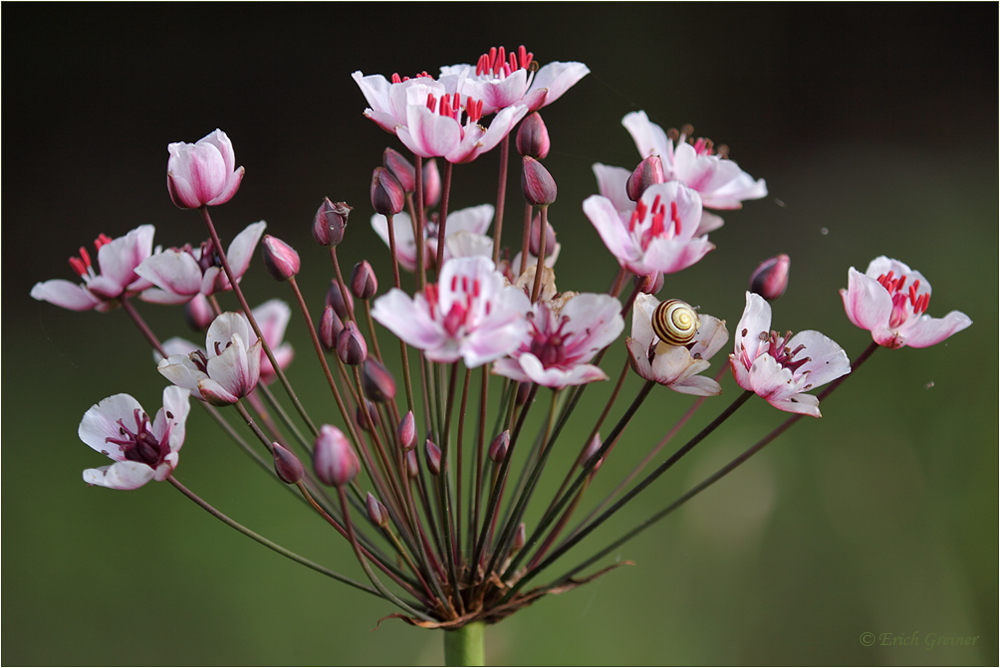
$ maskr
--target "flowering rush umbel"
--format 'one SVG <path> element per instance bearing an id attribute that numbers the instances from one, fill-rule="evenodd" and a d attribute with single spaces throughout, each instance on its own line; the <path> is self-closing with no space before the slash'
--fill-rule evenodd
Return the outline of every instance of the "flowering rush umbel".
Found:
<path id="1" fill-rule="evenodd" d="M 623 118 L 640 152 L 633 167 L 594 166 L 599 191 L 579 203 L 557 198 L 562 175 L 542 162 L 555 147 L 539 111 L 569 93 L 590 70 L 580 62 L 539 64 L 523 47 L 491 49 L 475 60 L 410 77 L 353 74 L 368 105 L 365 115 L 391 134 L 356 177 L 370 192 L 370 202 L 335 202 L 316 192 L 317 214 L 302 223 L 318 247 L 293 249 L 285 229 L 263 238 L 265 223 L 253 223 L 225 243 L 208 212 L 233 197 L 243 178 L 229 137 L 219 129 L 197 142 L 168 145 L 168 193 L 193 225 L 204 224 L 208 240 L 153 250 L 153 227 L 146 224 L 118 238 L 97 235 L 95 260 L 83 246 L 69 262 L 82 283 L 54 280 L 35 285 L 31 296 L 76 311 L 122 308 L 155 352 L 148 379 L 162 388 L 163 406 L 152 419 L 130 394 L 117 394 L 96 403 L 83 417 L 78 436 L 115 463 L 83 472 L 89 484 L 132 491 L 152 480 L 165 481 L 229 526 L 300 564 L 382 600 L 410 625 L 444 629 L 448 663 L 482 661 L 482 625 L 496 623 L 547 594 L 571 590 L 621 565 L 601 559 L 737 467 L 804 415 L 820 417 L 819 404 L 880 347 L 928 347 L 968 327 L 972 320 L 956 311 L 939 320 L 926 315 L 931 289 L 925 278 L 897 260 L 877 258 L 863 275 L 852 268 L 842 298 L 850 322 L 871 332 L 874 342 L 851 363 L 843 347 L 817 331 L 771 332 L 771 301 L 789 289 L 789 255 L 776 255 L 754 271 L 743 314 L 725 313 L 721 303 L 692 306 L 672 276 L 706 259 L 699 270 L 712 271 L 709 250 L 730 250 L 720 218 L 705 209 L 735 209 L 768 193 L 763 180 L 752 178 L 708 139 L 694 139 L 690 128 L 665 131 L 638 111 Z M 261 466 L 262 484 L 286 485 L 353 550 L 363 581 L 298 555 L 218 511 L 173 476 L 192 402 L 216 420 L 241 452 Z M 616 527 L 621 536 L 554 578 L 548 568 L 620 511 L 755 395 L 791 416 L 725 467 L 636 527 Z M 577 292 L 557 279 L 558 235 L 591 245 L 585 260 L 594 276 L 609 266 L 606 292 Z M 311 337 L 316 376 L 330 389 L 326 400 L 311 395 L 308 410 L 284 372 L 294 360 L 285 329 Z M 496 203 L 480 203 L 453 187 L 453 175 L 467 162 L 493 155 L 501 162 Z M 274 298 L 252 310 L 240 282 L 262 240 L 262 265 L 299 311 Z M 137 296 L 148 309 L 176 307 L 176 321 L 205 332 L 205 348 L 172 335 L 163 344 L 132 301 Z M 303 265 L 329 258 L 332 281 L 311 292 L 300 290 Z M 700 432 L 647 472 L 680 428 L 691 419 L 703 423 Z M 380 277 L 367 257 L 356 256 L 343 271 L 340 254 L 387 250 L 393 275 Z M 347 223 L 351 209 L 359 207 L 387 248 L 358 237 Z M 523 224 L 503 238 L 504 209 L 519 191 L 523 199 Z M 605 464 L 611 458 L 642 460 L 617 486 Z M 677 425 L 662 425 L 666 403 L 686 409 Z M 648 417 L 658 433 L 652 441 L 631 423 Z M 512 132 L 522 156 L 509 161 Z M 220 409 L 231 413 L 245 428 L 233 429 Z M 205 447 L 206 435 L 197 433 L 188 448 Z M 728 364 L 716 354 L 732 344 Z M 521 173 L 508 183 L 508 163 Z M 729 292 L 739 300 L 743 281 Z M 321 291 L 326 303 L 309 303 Z"/>

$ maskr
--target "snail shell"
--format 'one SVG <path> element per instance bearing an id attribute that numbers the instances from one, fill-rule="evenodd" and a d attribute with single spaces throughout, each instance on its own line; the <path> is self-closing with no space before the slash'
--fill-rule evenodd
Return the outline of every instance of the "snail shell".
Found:
<path id="1" fill-rule="evenodd" d="M 690 305 L 683 301 L 675 299 L 670 299 L 659 304 L 654 310 L 651 323 L 654 332 L 661 341 L 670 345 L 680 346 L 689 344 L 695 337 L 700 327 L 700 320 L 697 313 Z"/>

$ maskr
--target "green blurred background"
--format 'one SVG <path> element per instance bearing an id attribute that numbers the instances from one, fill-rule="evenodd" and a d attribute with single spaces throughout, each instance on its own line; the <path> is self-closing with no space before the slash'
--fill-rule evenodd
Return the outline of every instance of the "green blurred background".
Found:
<path id="1" fill-rule="evenodd" d="M 836 289 L 846 287 L 847 269 L 886 253 L 924 272 L 934 286 L 931 315 L 962 309 L 976 324 L 943 344 L 924 350 L 881 351 L 824 405 L 822 421 L 805 420 L 734 474 L 615 554 L 634 563 L 576 591 L 543 600 L 487 631 L 488 661 L 513 664 L 997 664 L 997 454 L 993 418 L 996 378 L 979 354 L 996 350 L 997 5 L 902 6 L 456 4 L 298 6 L 7 4 L 3 142 L 5 206 L 3 281 L 7 443 L 3 476 L 3 664 L 433 664 L 442 661 L 440 634 L 378 619 L 394 608 L 290 563 L 223 526 L 163 484 L 124 494 L 83 485 L 79 471 L 104 462 L 76 439 L 76 425 L 90 404 L 122 391 L 152 408 L 165 385 L 124 313 L 71 313 L 27 297 L 35 281 L 72 276 L 64 260 L 102 231 L 115 237 L 142 223 L 156 224 L 158 244 L 177 245 L 206 237 L 196 214 L 175 209 L 163 188 L 167 143 L 225 129 L 247 173 L 238 196 L 213 212 L 224 239 L 262 217 L 303 255 L 302 283 L 317 310 L 329 279 L 328 262 L 308 237 L 308 222 L 324 195 L 356 206 L 341 257 L 348 266 L 367 256 L 388 284 L 386 252 L 369 227 L 368 179 L 385 145 L 401 146 L 361 115 L 365 103 L 350 73 L 411 73 L 474 59 L 491 45 L 527 46 L 540 62 L 583 60 L 592 73 L 544 112 L 554 145 L 547 164 L 561 191 L 550 213 L 563 247 L 558 269 L 560 289 L 605 291 L 616 268 L 579 206 L 595 190 L 592 162 L 633 167 L 638 156 L 619 119 L 640 108 L 665 127 L 691 123 L 769 187 L 769 197 L 726 215 L 712 255 L 669 280 L 665 290 L 735 324 L 742 311 L 747 277 L 759 261 L 783 251 L 792 255 L 791 288 L 774 307 L 776 329 L 821 329 L 855 357 L 871 340 L 845 318 Z M 364 578 L 345 544 L 234 449 L 199 411 L 193 411 L 177 477 L 223 511 L 292 549 L 357 578 Z M 785 415 L 756 399 L 618 517 L 551 570 L 553 578 L 664 505 L 781 422 Z M 608 491 L 690 404 L 685 397 L 657 388 L 591 489 Z M 299 319 L 288 332 L 300 355 L 288 372 L 318 420 L 333 420 L 333 411 Z M 493 200 L 495 154 L 455 170 L 454 209 Z M 864 647 L 863 634 L 978 636 L 968 647 Z M 253 303 L 289 294 L 267 276 L 257 257 L 244 284 Z M 188 334 L 175 308 L 139 306 L 161 338 Z M 553 458 L 547 490 L 556 484 L 590 425 L 581 419 Z M 739 392 L 727 378 L 723 397 L 710 402 L 682 436 L 690 436 Z M 578 416 L 598 412 L 609 387 L 589 391 Z M 618 349 L 605 362 L 613 375 L 624 357 Z"/>

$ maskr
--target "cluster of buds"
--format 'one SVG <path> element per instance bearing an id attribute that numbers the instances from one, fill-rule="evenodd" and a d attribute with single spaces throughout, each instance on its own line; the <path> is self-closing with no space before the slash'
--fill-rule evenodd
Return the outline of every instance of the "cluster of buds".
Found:
<path id="1" fill-rule="evenodd" d="M 621 543 L 617 541 L 557 580 L 525 589 L 554 562 L 641 492 L 755 394 L 795 419 L 820 416 L 819 403 L 853 371 L 845 349 L 820 332 L 774 333 L 770 305 L 788 289 L 790 258 L 783 253 L 761 263 L 753 273 L 728 357 L 709 375 L 713 357 L 731 341 L 726 322 L 675 297 L 657 298 L 672 275 L 697 263 L 716 247 L 707 236 L 723 225 L 715 210 L 729 210 L 765 196 L 768 188 L 689 128 L 665 131 L 640 110 L 622 119 L 640 154 L 634 169 L 593 165 L 598 190 L 581 207 L 619 267 L 604 294 L 559 291 L 554 272 L 560 249 L 548 212 L 557 208 L 557 180 L 543 164 L 552 142 L 539 110 L 560 97 L 589 72 L 580 62 L 539 65 L 525 48 L 491 50 L 472 65 L 445 66 L 438 77 L 354 76 L 370 107 L 363 113 L 412 152 L 412 160 L 388 146 L 370 179 L 371 226 L 388 246 L 394 275 L 379 279 L 369 261 L 360 259 L 346 278 L 339 262 L 352 206 L 324 197 L 311 223 L 312 239 L 330 255 L 332 280 L 317 323 L 297 283 L 301 254 L 257 222 L 223 246 L 208 211 L 236 195 L 244 172 L 225 133 L 217 130 L 194 144 L 168 145 L 167 192 L 177 207 L 198 209 L 210 236 L 203 244 L 153 250 L 153 226 L 142 226 L 120 238 L 96 237 L 96 266 L 85 247 L 69 263 L 83 283 L 54 280 L 35 285 L 31 296 L 73 310 L 124 308 L 153 347 L 159 372 L 169 383 L 154 419 L 127 393 L 111 396 L 86 411 L 79 438 L 115 463 L 82 474 L 88 484 L 126 490 L 166 479 L 205 508 L 210 507 L 173 478 L 191 400 L 216 417 L 223 406 L 236 410 L 248 431 L 228 435 L 282 484 L 292 485 L 331 527 L 349 541 L 371 585 L 362 585 L 325 568 L 321 570 L 400 607 L 404 619 L 422 627 L 455 629 L 477 621 L 495 622 L 551 592 L 561 592 L 589 581 L 604 571 L 577 578 L 576 573 Z M 927 347 L 971 325 L 959 311 L 938 320 L 927 315 L 931 285 L 902 262 L 881 257 L 863 274 L 851 267 L 842 299 L 850 322 L 871 332 L 873 343 L 854 363 L 855 370 L 876 348 Z M 683 420 L 689 420 L 708 398 L 724 394 L 729 373 L 743 392 L 694 438 L 625 491 L 680 427 L 649 449 L 648 457 L 587 517 L 571 525 L 591 483 L 657 385 L 670 389 L 657 402 L 697 397 Z M 284 373 L 294 353 L 282 340 L 293 309 L 276 299 L 251 310 L 240 284 L 259 242 L 266 271 L 292 290 L 331 396 L 329 415 L 314 421 Z M 496 148 L 502 157 L 498 202 L 450 211 L 453 169 Z M 184 305 L 183 320 L 205 335 L 204 347 L 174 337 L 161 343 L 133 305 L 132 298 L 153 304 Z M 511 134 L 520 157 L 523 232 L 513 260 L 501 237 Z M 628 363 L 606 388 L 607 407 L 597 416 L 574 413 L 583 392 L 612 377 L 600 364 L 613 346 L 626 352 Z M 558 442 L 578 451 L 556 496 L 540 500 L 538 483 Z M 633 372 L 645 382 L 624 409 L 618 401 L 623 382 Z M 287 411 L 269 387 L 279 382 L 295 410 Z M 627 534 L 628 538 L 691 498 L 687 496 Z M 526 511 L 533 499 L 544 503 L 541 516 Z M 224 311 L 218 301 L 229 291 L 236 301 Z M 247 535 L 273 548 L 275 544 L 247 529 Z"/>

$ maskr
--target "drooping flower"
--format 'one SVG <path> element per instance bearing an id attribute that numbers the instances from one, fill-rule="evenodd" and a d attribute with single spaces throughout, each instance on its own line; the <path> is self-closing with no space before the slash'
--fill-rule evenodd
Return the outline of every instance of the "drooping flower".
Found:
<path id="1" fill-rule="evenodd" d="M 634 301 L 631 336 L 626 340 L 632 367 L 641 378 L 654 381 L 680 393 L 702 396 L 719 395 L 722 388 L 716 380 L 698 375 L 710 367 L 709 359 L 725 345 L 729 336 L 724 321 L 705 314 L 698 314 L 700 325 L 693 339 L 684 345 L 672 345 L 658 337 L 652 325 L 654 313 L 661 302 L 650 294 L 639 294 Z"/>
<path id="2" fill-rule="evenodd" d="M 476 254 L 487 256 L 492 254 L 493 244 L 492 238 L 486 235 L 494 215 L 494 207 L 489 203 L 449 213 L 446 222 L 446 244 L 444 254 L 445 262 L 452 257 L 464 257 Z M 402 212 L 393 216 L 393 228 L 397 257 L 401 267 L 413 272 L 416 267 L 416 245 L 412 220 L 407 213 Z M 435 218 L 430 218 L 424 227 L 425 239 L 424 259 L 428 266 L 432 264 L 429 260 L 436 259 L 439 227 Z M 374 214 L 371 219 L 372 227 L 382 240 L 389 246 L 388 225 L 387 218 L 380 214 Z"/>
<path id="3" fill-rule="evenodd" d="M 167 181 L 168 191 L 174 203 L 180 208 L 197 208 L 204 205 L 213 206 L 223 204 L 234 196 L 240 185 L 244 172 L 243 166 L 236 168 L 233 147 L 226 133 L 218 129 L 193 144 L 181 142 L 168 144 L 169 155 Z"/>
<path id="4" fill-rule="evenodd" d="M 186 245 L 180 248 L 172 248 L 151 255 L 136 268 L 136 273 L 146 279 L 154 286 L 142 292 L 141 297 L 144 301 L 165 304 L 181 304 L 189 301 L 199 294 L 206 295 L 232 289 L 212 240 L 208 240 L 196 248 Z M 230 244 L 226 257 L 238 282 L 247 269 L 255 248 L 266 226 L 264 220 L 250 225 L 235 237 Z"/>
<path id="5" fill-rule="evenodd" d="M 924 348 L 940 342 L 971 325 L 971 319 L 963 312 L 953 311 L 943 318 L 933 318 L 925 314 L 931 294 L 931 287 L 926 278 L 900 261 L 881 256 L 871 262 L 865 274 L 861 274 L 852 266 L 849 271 L 849 288 L 840 290 L 848 318 L 857 326 L 870 331 L 875 342 L 882 346 L 895 349 L 905 347 Z"/>
<path id="6" fill-rule="evenodd" d="M 746 308 L 736 330 L 734 353 L 729 356 L 734 376 L 740 387 L 754 392 L 780 410 L 820 417 L 818 398 L 805 392 L 849 373 L 851 369 L 847 355 L 839 345 L 819 332 L 808 330 L 792 336 L 790 331 L 784 337 L 770 330 L 771 308 L 767 301 L 758 295 L 748 292 Z"/>
<path id="7" fill-rule="evenodd" d="M 136 268 L 151 255 L 155 228 L 151 225 L 143 225 L 113 240 L 101 233 L 94 243 L 97 253 L 97 264 L 100 271 L 95 271 L 90 255 L 84 247 L 80 247 L 80 256 L 70 258 L 70 265 L 82 280 L 81 285 L 60 278 L 37 283 L 31 290 L 31 297 L 71 310 L 82 311 L 94 309 L 104 313 L 114 306 L 119 297 L 135 294 L 151 286 L 150 282 L 137 275 Z"/>
<path id="8" fill-rule="evenodd" d="M 674 273 L 692 265 L 715 247 L 706 236 L 695 237 L 701 219 L 702 205 L 697 193 L 677 181 L 650 186 L 644 193 L 631 214 L 620 214 L 613 201 L 598 195 L 588 197 L 583 204 L 584 212 L 595 227 L 606 245 L 622 266 L 637 275 L 647 275 L 655 272 Z"/>
<path id="9" fill-rule="evenodd" d="M 503 277 L 488 258 L 477 256 L 450 260 L 444 264 L 437 284 L 429 284 L 424 291 L 411 298 L 397 288 L 374 301 L 372 316 L 405 342 L 423 351 L 429 360 L 450 363 L 462 358 L 469 368 L 476 367 L 510 353 L 518 347 L 528 329 L 524 314 L 529 310 L 529 301 L 522 290 L 505 285 Z"/>
<path id="10" fill-rule="evenodd" d="M 185 425 L 189 410 L 188 391 L 172 386 L 163 390 L 163 406 L 152 421 L 137 400 L 125 393 L 114 395 L 93 406 L 85 413 L 78 430 L 79 438 L 90 447 L 114 460 L 115 464 L 83 471 L 83 478 L 88 484 L 123 490 L 137 489 L 152 480 L 162 481 L 170 475 L 178 463 L 180 449 L 185 439 Z"/>
<path id="11" fill-rule="evenodd" d="M 574 295 L 560 307 L 540 299 L 527 314 L 529 329 L 519 348 L 508 357 L 495 362 L 493 372 L 520 382 L 532 381 L 551 388 L 561 388 L 571 385 L 578 385 L 608 378 L 602 369 L 589 363 L 596 353 L 612 343 L 624 328 L 620 302 L 609 294 L 586 294 Z"/>
<path id="12" fill-rule="evenodd" d="M 207 333 L 205 351 L 197 350 L 187 355 L 175 354 L 159 362 L 158 371 L 177 386 L 190 390 L 193 395 L 211 404 L 220 406 L 232 404 L 248 394 L 255 388 L 260 377 L 260 361 L 261 345 L 260 340 L 250 345 L 251 331 L 245 317 L 239 313 L 223 313 L 214 320 Z"/>

